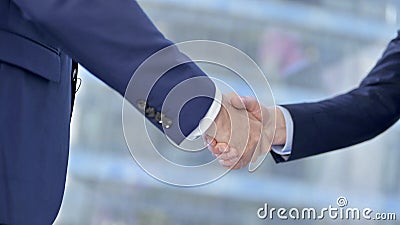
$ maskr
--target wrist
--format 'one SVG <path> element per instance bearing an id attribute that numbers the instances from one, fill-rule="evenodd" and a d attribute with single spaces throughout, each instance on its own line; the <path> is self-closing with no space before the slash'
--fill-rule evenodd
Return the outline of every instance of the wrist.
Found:
<path id="1" fill-rule="evenodd" d="M 216 139 L 221 139 L 225 140 L 225 139 L 229 140 L 229 137 L 228 139 L 224 136 L 228 134 L 226 132 L 230 130 L 230 126 L 231 126 L 229 118 L 230 118 L 228 110 L 226 108 L 227 106 L 225 100 L 226 102 L 225 96 L 222 96 L 222 103 L 220 107 L 219 111 L 212 124 L 206 132 L 205 132 L 207 135 Z"/>
<path id="2" fill-rule="evenodd" d="M 286 124 L 284 116 L 282 111 L 277 107 L 275 107 L 276 123 L 276 128 L 274 137 L 273 141 L 273 145 L 285 145 L 286 141 Z"/>

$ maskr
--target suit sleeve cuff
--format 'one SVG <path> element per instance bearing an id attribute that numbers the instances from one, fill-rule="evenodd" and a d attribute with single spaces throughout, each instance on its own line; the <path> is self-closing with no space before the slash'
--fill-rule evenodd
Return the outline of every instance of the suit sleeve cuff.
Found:
<path id="1" fill-rule="evenodd" d="M 272 147 L 272 151 L 273 151 L 277 154 L 282 156 L 285 160 L 288 160 L 292 150 L 293 138 L 294 129 L 293 120 L 291 116 L 289 111 L 285 108 L 281 106 L 277 106 L 282 112 L 285 120 L 286 126 L 286 141 L 285 145 L 273 145 Z"/>
<path id="2" fill-rule="evenodd" d="M 203 135 L 208 129 L 212 124 L 218 115 L 221 107 L 222 95 L 221 91 L 217 88 L 216 88 L 214 100 L 205 116 L 200 122 L 198 126 L 187 138 L 189 140 L 193 140 Z"/>

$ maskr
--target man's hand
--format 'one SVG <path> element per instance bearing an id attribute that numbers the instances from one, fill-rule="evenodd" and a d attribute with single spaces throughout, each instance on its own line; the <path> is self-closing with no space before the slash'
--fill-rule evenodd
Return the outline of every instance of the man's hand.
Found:
<path id="1" fill-rule="evenodd" d="M 229 146 L 235 149 L 235 153 L 230 153 L 222 154 L 223 158 L 220 158 L 220 164 L 225 166 L 225 160 L 229 158 L 229 166 L 226 164 L 227 167 L 232 167 L 238 169 L 245 165 L 247 165 L 251 160 L 253 153 L 259 145 L 258 144 L 260 141 L 262 128 L 262 124 L 260 120 L 248 113 L 244 105 L 238 106 L 243 103 L 239 101 L 235 106 L 231 104 L 231 100 L 237 99 L 241 98 L 237 95 L 232 93 L 227 95 L 223 95 L 221 108 L 218 115 L 211 126 L 205 133 L 206 137 L 213 140 L 215 144 L 218 143 L 226 143 L 226 146 Z M 221 149 L 218 150 L 218 155 L 220 155 L 229 149 Z"/>
<path id="2" fill-rule="evenodd" d="M 246 109 L 250 115 L 262 123 L 262 134 L 257 147 L 249 150 L 254 150 L 250 152 L 246 152 L 246 155 L 251 155 L 251 161 L 255 162 L 258 157 L 270 151 L 272 145 L 284 145 L 286 140 L 286 126 L 283 114 L 277 107 L 264 107 L 260 105 L 254 97 L 245 97 L 233 96 L 230 100 L 231 105 L 237 109 L 242 110 Z M 250 161 L 241 159 L 240 156 L 240 152 L 233 146 L 208 137 L 206 137 L 206 140 L 209 145 L 209 149 L 220 159 L 219 162 L 223 167 L 231 167 L 236 163 L 242 167 L 247 165 Z M 240 157 L 239 163 L 237 162 Z M 239 167 L 235 166 L 234 169 Z"/>

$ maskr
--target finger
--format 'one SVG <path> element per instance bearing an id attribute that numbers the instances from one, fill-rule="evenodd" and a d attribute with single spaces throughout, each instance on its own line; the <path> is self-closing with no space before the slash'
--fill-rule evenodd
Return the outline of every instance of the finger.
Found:
<path id="1" fill-rule="evenodd" d="M 234 152 L 230 150 L 227 151 L 219 155 L 219 158 L 223 160 L 229 160 L 237 158 L 239 158 L 239 155 Z"/>
<path id="2" fill-rule="evenodd" d="M 228 160 L 223 160 L 230 165 L 231 166 L 232 166 L 239 162 L 239 158 L 235 157 L 236 158 L 232 158 Z"/>
<path id="3" fill-rule="evenodd" d="M 218 157 L 220 154 L 219 150 L 212 146 L 208 146 L 209 151 L 215 156 Z"/>
<path id="4" fill-rule="evenodd" d="M 247 100 L 243 97 L 236 95 L 234 95 L 230 100 L 231 105 L 238 109 L 246 109 L 246 108 L 244 101 Z"/>
<path id="5" fill-rule="evenodd" d="M 257 99 L 251 96 L 238 96 L 236 95 L 231 97 L 230 102 L 232 106 L 238 109 L 245 109 L 253 116 L 257 119 L 257 120 L 262 121 L 262 108 L 260 104 L 257 100 Z"/>
<path id="6" fill-rule="evenodd" d="M 215 139 L 210 137 L 211 136 L 206 135 L 204 138 L 205 142 L 206 143 L 204 143 L 207 148 L 216 156 L 221 153 L 219 151 L 216 147 L 217 143 L 217 141 Z"/>
<path id="7" fill-rule="evenodd" d="M 213 138 L 207 135 L 205 135 L 204 139 L 206 143 L 205 144 L 205 145 L 210 146 L 215 146 L 217 143 L 217 141 Z"/>
<path id="8" fill-rule="evenodd" d="M 215 154 L 222 154 L 228 152 L 229 148 L 228 144 L 224 143 L 218 143 L 214 146 L 215 152 Z"/>
<path id="9" fill-rule="evenodd" d="M 257 120 L 262 121 L 262 115 L 261 106 L 257 99 L 251 96 L 244 96 L 243 98 L 242 96 L 242 101 L 245 106 L 246 110 L 256 118 Z"/>
<path id="10" fill-rule="evenodd" d="M 229 150 L 234 157 L 240 158 L 240 156 L 239 152 L 236 148 L 232 147 L 231 146 Z"/>
<path id="11" fill-rule="evenodd" d="M 217 145 L 217 141 L 215 140 L 213 140 L 210 142 L 205 143 L 205 144 L 207 147 L 208 148 L 215 148 Z"/>
<path id="12" fill-rule="evenodd" d="M 256 98 L 252 96 L 242 96 L 242 101 L 248 111 L 254 111 L 259 109 L 259 104 Z"/>
<path id="13" fill-rule="evenodd" d="M 221 166 L 226 167 L 232 167 L 236 165 L 234 164 L 237 164 L 239 160 L 238 158 L 232 158 L 234 159 L 227 160 L 223 160 L 221 159 L 218 161 Z"/>
<path id="14" fill-rule="evenodd" d="M 220 159 L 224 160 L 228 160 L 236 158 L 240 158 L 242 156 L 238 153 L 240 152 L 235 148 L 233 147 L 229 147 L 229 149 L 223 153 L 218 156 Z"/>

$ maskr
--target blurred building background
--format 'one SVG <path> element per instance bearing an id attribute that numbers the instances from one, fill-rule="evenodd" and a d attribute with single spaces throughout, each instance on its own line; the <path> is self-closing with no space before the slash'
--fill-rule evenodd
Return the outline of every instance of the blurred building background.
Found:
<path id="1" fill-rule="evenodd" d="M 276 165 L 270 156 L 255 173 L 250 174 L 245 170 L 231 172 L 218 181 L 206 186 L 186 189 L 169 186 L 152 179 L 134 162 L 125 143 L 122 128 L 122 98 L 83 69 L 80 70 L 83 83 L 78 95 L 73 121 L 70 160 L 65 196 L 61 211 L 55 223 L 61 225 L 81 224 L 112 225 L 139 224 L 147 225 L 210 224 L 228 225 L 257 224 L 380 224 L 376 221 L 347 221 L 317 220 L 297 221 L 260 221 L 256 215 L 257 209 L 267 203 L 272 207 L 321 207 L 335 206 L 337 197 L 344 196 L 349 200 L 349 206 L 362 208 L 369 207 L 378 212 L 396 212 L 400 218 L 400 129 L 398 124 L 371 141 L 346 149 L 298 161 Z M 400 0 L 392 0 L 205 0 L 201 1 L 189 0 L 146 0 L 139 3 L 168 38 L 176 42 L 198 39 L 216 40 L 233 45 L 251 56 L 262 68 L 271 84 L 277 104 L 312 101 L 336 95 L 355 88 L 379 58 L 387 43 L 395 36 L 399 24 Z M 400 224 L 398 217 L 396 221 L 386 221 L 381 224 Z"/>

